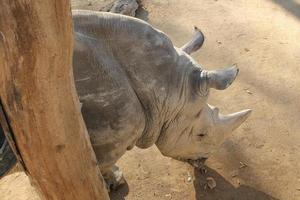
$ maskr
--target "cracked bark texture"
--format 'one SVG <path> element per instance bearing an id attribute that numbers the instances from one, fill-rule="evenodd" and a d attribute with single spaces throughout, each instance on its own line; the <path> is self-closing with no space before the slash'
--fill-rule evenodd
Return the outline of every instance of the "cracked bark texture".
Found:
<path id="1" fill-rule="evenodd" d="M 3 0 L 0 3 L 0 97 L 19 152 L 26 172 L 42 198 L 57 200 L 108 199 L 108 197 L 100 171 L 97 166 L 97 162 L 80 112 L 78 99 L 75 90 L 72 71 L 72 63 L 73 43 L 70 1 L 54 0 L 41 0 L 29 1 L 17 0 L 13 1 Z"/>

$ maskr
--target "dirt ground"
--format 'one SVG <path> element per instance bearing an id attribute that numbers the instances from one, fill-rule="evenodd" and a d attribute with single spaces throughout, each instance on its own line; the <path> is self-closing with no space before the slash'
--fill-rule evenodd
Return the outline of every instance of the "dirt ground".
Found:
<path id="1" fill-rule="evenodd" d="M 118 191 L 111 194 L 111 199 L 116 200 L 126 199 L 131 200 L 156 199 L 193 200 L 266 200 L 270 199 L 293 200 L 300 200 L 300 68 L 300 0 L 163 0 L 143 0 L 145 9 L 140 9 L 137 15 L 169 35 L 176 46 L 180 46 L 190 39 L 195 24 L 204 32 L 206 39 L 204 47 L 192 56 L 206 69 L 213 69 L 237 63 L 240 68 L 240 73 L 238 78 L 230 88 L 224 91 L 212 91 L 209 101 L 210 104 L 219 106 L 224 113 L 234 112 L 246 108 L 253 108 L 253 114 L 235 133 L 230 139 L 226 141 L 220 150 L 207 161 L 208 173 L 203 175 L 187 164 L 162 156 L 156 147 L 145 150 L 135 148 L 127 153 L 119 162 L 127 181 L 127 185 L 122 186 Z M 24 173 L 17 172 L 0 179 L 0 200 L 39 200 Z M 73 0 L 73 8 L 99 9 L 105 2 L 101 1 Z M 205 189 L 206 177 L 213 177 L 218 185 L 213 190 Z"/>

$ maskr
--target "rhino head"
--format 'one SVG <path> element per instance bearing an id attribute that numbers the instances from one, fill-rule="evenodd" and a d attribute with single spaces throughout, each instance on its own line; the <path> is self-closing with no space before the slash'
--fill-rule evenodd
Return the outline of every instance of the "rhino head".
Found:
<path id="1" fill-rule="evenodd" d="M 236 65 L 228 68 L 214 71 L 196 70 L 191 74 L 190 79 L 189 97 L 176 115 L 165 123 L 156 144 L 163 155 L 182 160 L 195 160 L 208 158 L 211 154 L 217 150 L 220 146 L 231 134 L 238 127 L 249 117 L 251 110 L 249 109 L 226 115 L 221 114 L 218 108 L 210 105 L 206 103 L 210 88 L 221 90 L 226 89 L 235 79 L 239 71 Z M 188 59 L 193 60 L 189 56 L 185 55 Z"/>
<path id="2" fill-rule="evenodd" d="M 251 112 L 249 109 L 226 115 L 221 114 L 218 108 L 210 105 L 206 102 L 209 91 L 210 88 L 219 89 L 226 89 L 233 81 L 238 73 L 238 68 L 234 66 L 226 69 L 214 71 L 203 71 L 196 73 L 191 82 L 191 90 L 197 90 L 192 92 L 199 93 L 197 94 L 190 94 L 191 98 L 186 101 L 179 114 L 178 114 L 166 124 L 159 137 L 156 143 L 157 146 L 163 155 L 182 160 L 195 160 L 207 158 L 220 147 L 220 146 L 231 134 L 238 127 L 248 118 Z"/>
<path id="3" fill-rule="evenodd" d="M 163 155 L 181 160 L 189 161 L 198 160 L 205 161 L 211 154 L 215 152 L 226 139 L 231 136 L 232 132 L 237 128 L 252 114 L 250 109 L 243 110 L 235 113 L 225 115 L 220 113 L 218 108 L 210 105 L 206 102 L 208 97 L 210 88 L 218 90 L 223 90 L 230 86 L 237 76 L 239 71 L 237 65 L 223 69 L 208 71 L 202 69 L 189 55 L 190 54 L 198 50 L 202 45 L 204 41 L 204 34 L 195 26 L 195 33 L 191 41 L 186 44 L 179 49 L 176 49 L 183 63 L 192 63 L 194 69 L 189 76 L 189 84 L 184 94 L 189 98 L 185 98 L 185 102 L 173 118 L 167 120 L 164 124 L 156 143 L 157 146 Z"/>

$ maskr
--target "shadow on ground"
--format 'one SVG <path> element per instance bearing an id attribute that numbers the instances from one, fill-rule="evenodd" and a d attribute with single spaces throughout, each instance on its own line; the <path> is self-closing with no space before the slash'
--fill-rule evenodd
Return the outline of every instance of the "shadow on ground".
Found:
<path id="1" fill-rule="evenodd" d="M 275 3 L 279 5 L 291 13 L 298 18 L 300 18 L 300 4 L 298 3 L 294 0 L 271 0 Z"/>
<path id="2" fill-rule="evenodd" d="M 129 187 L 127 183 L 126 181 L 126 183 L 120 186 L 115 190 L 112 190 L 109 194 L 111 200 L 125 200 L 125 197 L 128 195 L 129 191 Z"/>
<path id="3" fill-rule="evenodd" d="M 199 172 L 199 170 L 195 169 L 194 172 L 195 176 L 194 185 L 196 197 L 195 199 L 197 200 L 201 200 L 205 199 L 206 200 L 279 200 L 269 195 L 248 186 L 242 185 L 241 185 L 237 188 L 235 188 L 232 184 L 227 181 L 219 174 L 214 170 L 210 168 L 207 168 L 208 172 L 204 175 Z M 209 189 L 204 189 L 205 187 L 206 181 L 206 177 L 213 177 L 218 185 L 213 189 L 211 190 Z"/>

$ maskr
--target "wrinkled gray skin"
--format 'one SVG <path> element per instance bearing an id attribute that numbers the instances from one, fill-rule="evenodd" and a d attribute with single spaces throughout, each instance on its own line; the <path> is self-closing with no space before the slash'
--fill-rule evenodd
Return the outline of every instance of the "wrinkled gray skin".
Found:
<path id="1" fill-rule="evenodd" d="M 206 103 L 210 88 L 225 89 L 232 83 L 238 72 L 237 66 L 217 71 L 205 71 L 184 51 L 175 47 L 167 36 L 144 21 L 121 15 L 89 11 L 73 11 L 75 43 L 73 60 L 75 83 L 82 106 L 82 113 L 101 169 L 108 184 L 115 184 L 121 179 L 121 175 L 114 165 L 123 154 L 135 146 L 146 149 L 155 143 L 163 155 L 182 160 L 196 160 L 206 158 L 220 146 L 228 135 L 244 121 L 250 114 L 250 110 L 245 110 L 228 116 L 220 115 L 218 109 L 211 106 Z"/>

